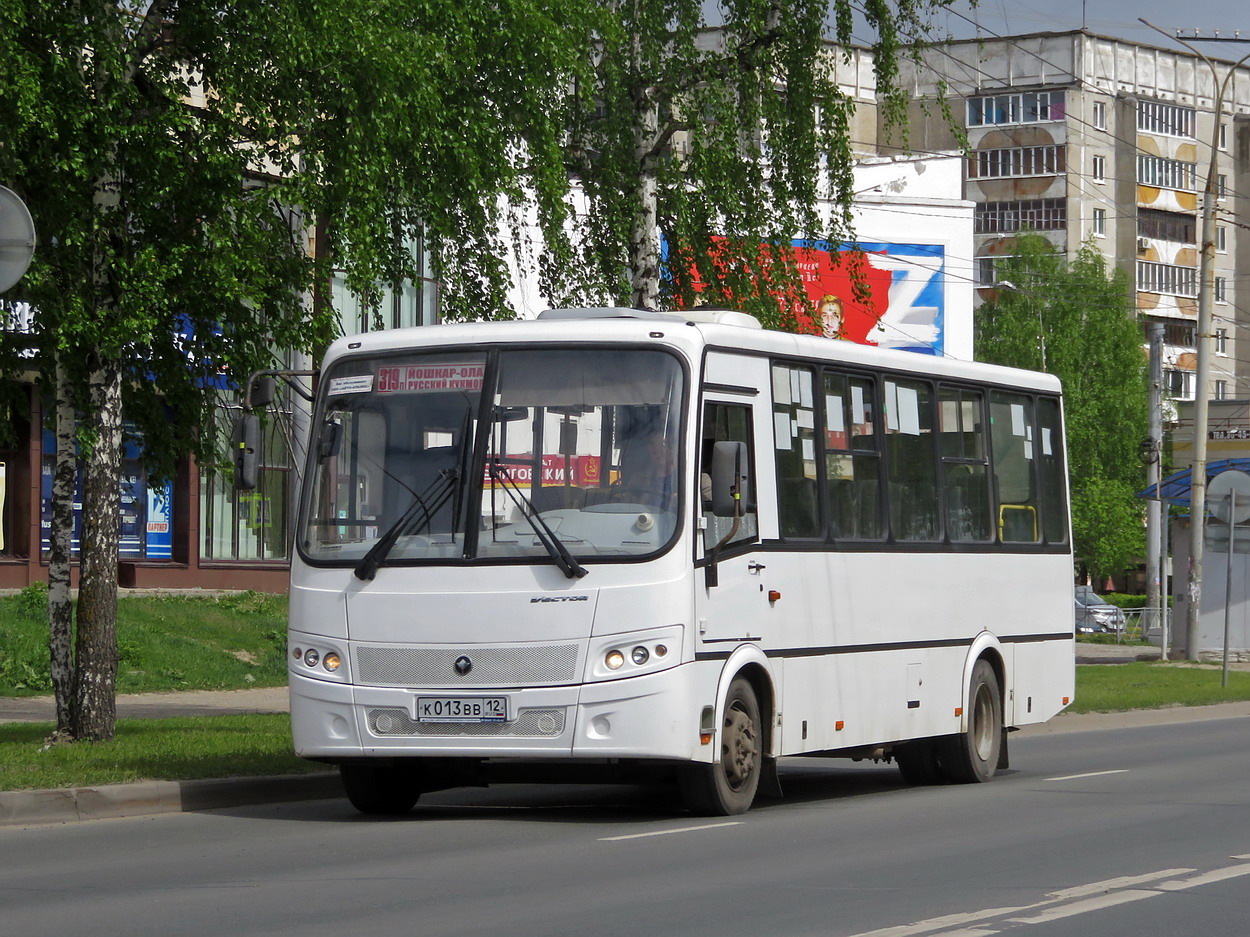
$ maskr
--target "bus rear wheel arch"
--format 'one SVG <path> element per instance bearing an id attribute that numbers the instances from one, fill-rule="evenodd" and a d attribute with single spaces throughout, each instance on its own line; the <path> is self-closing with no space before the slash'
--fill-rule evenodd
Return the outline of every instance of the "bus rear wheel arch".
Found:
<path id="1" fill-rule="evenodd" d="M 970 675 L 966 708 L 967 730 L 953 735 L 912 741 L 896 746 L 893 755 L 905 782 L 915 785 L 950 783 L 979 783 L 991 780 L 999 767 L 1005 767 L 1006 732 L 1004 722 L 1004 708 L 999 671 L 987 657 L 976 660 Z"/>

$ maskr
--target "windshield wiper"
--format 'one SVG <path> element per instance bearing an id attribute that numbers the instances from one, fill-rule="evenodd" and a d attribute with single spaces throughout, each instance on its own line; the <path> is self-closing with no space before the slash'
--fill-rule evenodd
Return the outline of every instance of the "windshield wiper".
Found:
<path id="1" fill-rule="evenodd" d="M 501 482 L 505 491 L 533 526 L 534 532 L 558 568 L 570 579 L 581 578 L 589 572 L 579 564 L 553 530 L 541 517 L 530 500 L 519 488 L 506 472 L 502 471 L 497 460 L 492 458 L 487 460 L 487 466 L 492 480 Z"/>
<path id="2" fill-rule="evenodd" d="M 413 492 L 413 501 L 400 517 L 393 523 L 364 555 L 354 569 L 354 576 L 363 581 L 371 581 L 375 576 L 377 570 L 399 538 L 419 515 L 423 515 L 421 523 L 413 529 L 418 530 L 432 522 L 434 516 L 450 497 L 461 474 L 455 469 L 444 469 L 425 491 L 420 494 Z"/>

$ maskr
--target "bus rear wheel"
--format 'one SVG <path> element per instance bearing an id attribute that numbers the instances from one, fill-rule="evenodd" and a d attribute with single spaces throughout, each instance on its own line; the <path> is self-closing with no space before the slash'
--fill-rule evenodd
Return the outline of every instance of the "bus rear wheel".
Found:
<path id="1" fill-rule="evenodd" d="M 402 815 L 408 813 L 416 803 L 421 792 L 414 766 L 387 762 L 373 763 L 350 762 L 339 765 L 340 775 L 348 801 L 361 813 L 372 815 Z"/>
<path id="2" fill-rule="evenodd" d="M 693 812 L 714 816 L 738 815 L 747 811 L 754 800 L 760 781 L 762 766 L 761 734 L 762 726 L 757 698 L 752 685 L 745 679 L 738 677 L 731 683 L 723 711 L 718 736 L 720 744 L 720 757 L 711 764 L 696 764 L 687 766 L 680 776 L 681 792 L 685 804 Z"/>
<path id="3" fill-rule="evenodd" d="M 967 719 L 967 731 L 943 739 L 937 754 L 943 774 L 953 783 L 975 783 L 989 781 L 996 773 L 1004 734 L 1002 702 L 997 674 L 987 660 L 981 659 L 974 665 L 969 687 Z"/>

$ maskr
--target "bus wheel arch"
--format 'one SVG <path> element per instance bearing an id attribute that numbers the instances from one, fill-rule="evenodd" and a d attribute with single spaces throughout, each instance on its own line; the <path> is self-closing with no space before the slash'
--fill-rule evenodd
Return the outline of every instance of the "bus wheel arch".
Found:
<path id="1" fill-rule="evenodd" d="M 695 762 L 684 766 L 679 775 L 679 784 L 683 802 L 695 813 L 714 816 L 738 815 L 749 809 L 762 785 L 766 790 L 776 787 L 774 762 L 771 756 L 774 703 L 775 696 L 771 676 L 763 664 L 757 661 L 746 661 L 725 670 L 722 680 L 723 692 L 718 692 L 717 721 L 713 742 L 717 749 L 711 762 Z"/>
<path id="2" fill-rule="evenodd" d="M 977 783 L 991 780 L 998 768 L 1004 766 L 1004 749 L 1006 734 L 1004 714 L 1005 693 L 1000 668 L 995 666 L 996 659 L 1001 667 L 1001 660 L 996 653 L 987 652 L 978 656 L 973 663 L 968 678 L 963 718 L 965 730 L 940 740 L 938 744 L 938 758 L 944 778 L 954 783 Z"/>

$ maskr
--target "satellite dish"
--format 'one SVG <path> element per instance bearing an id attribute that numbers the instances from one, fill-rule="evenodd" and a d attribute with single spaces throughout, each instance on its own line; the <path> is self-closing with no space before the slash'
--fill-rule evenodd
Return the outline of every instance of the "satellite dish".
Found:
<path id="1" fill-rule="evenodd" d="M 1207 491 L 1207 505 L 1211 512 L 1218 518 L 1226 523 L 1239 524 L 1250 518 L 1250 474 L 1240 470 L 1230 469 L 1217 474 L 1210 482 Z M 1235 512 L 1233 508 L 1233 494 L 1235 494 Z"/>
<path id="2" fill-rule="evenodd" d="M 35 248 L 35 231 L 32 218 L 24 202 L 8 188 L 0 185 L 0 293 L 6 291 L 18 282 L 27 270 Z"/>

